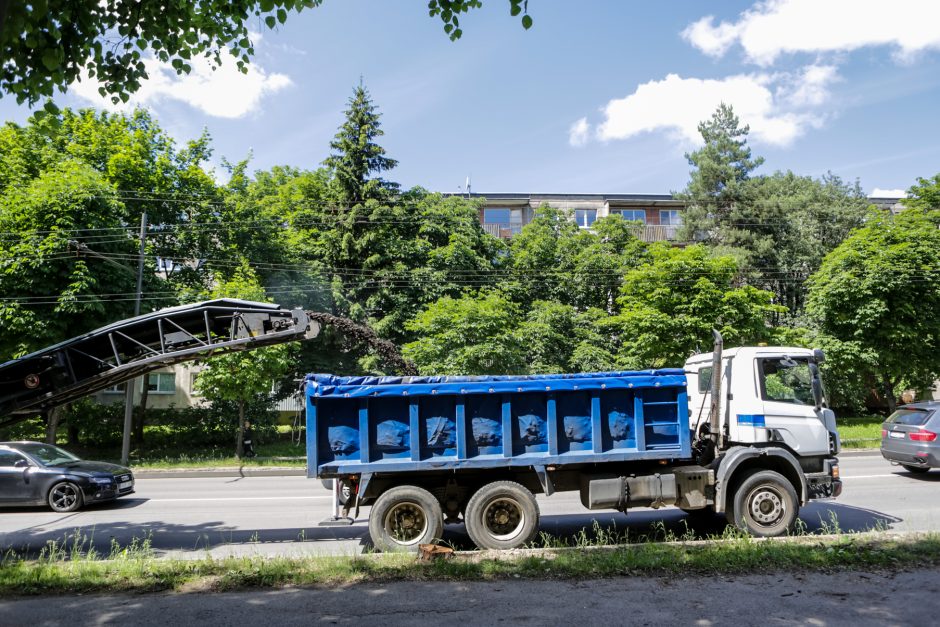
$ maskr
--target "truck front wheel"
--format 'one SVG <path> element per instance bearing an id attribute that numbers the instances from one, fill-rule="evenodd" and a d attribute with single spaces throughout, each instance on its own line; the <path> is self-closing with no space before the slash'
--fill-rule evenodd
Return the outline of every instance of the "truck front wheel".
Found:
<path id="1" fill-rule="evenodd" d="M 483 549 L 510 549 L 520 547 L 532 540 L 538 530 L 539 520 L 539 510 L 534 495 L 524 486 L 512 481 L 498 481 L 483 486 L 470 498 L 465 511 L 465 523 L 468 534 L 477 546 Z"/>
<path id="2" fill-rule="evenodd" d="M 397 551 L 418 552 L 420 544 L 428 543 L 441 538 L 443 531 L 443 516 L 440 504 L 432 494 L 423 488 L 412 486 L 399 486 L 390 489 L 379 496 L 372 508 L 369 519 L 369 529 L 373 544 L 378 549 L 384 552 Z"/>
<path id="3" fill-rule="evenodd" d="M 737 527 L 757 537 L 773 537 L 783 535 L 791 529 L 797 518 L 799 510 L 799 503 L 796 491 L 790 482 L 779 473 L 768 470 L 760 470 L 745 476 L 734 493 L 730 521 Z"/>

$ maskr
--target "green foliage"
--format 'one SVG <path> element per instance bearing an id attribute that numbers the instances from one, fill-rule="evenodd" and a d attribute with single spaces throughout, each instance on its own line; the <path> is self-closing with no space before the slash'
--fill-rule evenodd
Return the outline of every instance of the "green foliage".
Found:
<path id="1" fill-rule="evenodd" d="M 210 400 L 232 401 L 243 405 L 253 400 L 269 395 L 273 382 L 289 369 L 288 350 L 283 344 L 253 350 L 236 352 L 211 358 L 205 362 L 206 367 L 198 373 L 195 383 L 197 390 Z M 257 301 L 265 301 L 264 290 L 260 285 L 255 274 L 247 264 L 243 263 L 228 280 L 220 281 L 212 296 L 219 298 L 234 298 Z"/>
<path id="2" fill-rule="evenodd" d="M 96 245 L 97 252 L 118 256 L 135 254 L 136 242 L 120 231 L 125 209 L 100 174 L 89 166 L 75 160 L 65 160 L 53 166 L 22 186 L 9 187 L 0 199 L 0 282 L 0 330 L 0 356 L 17 356 L 36 350 L 132 313 L 131 303 L 124 301 L 107 306 L 99 299 L 87 295 L 134 292 L 136 285 L 134 271 L 96 258 L 84 258 L 78 255 L 79 247 L 74 242 L 74 230 L 118 229 L 117 235 Z"/>
<path id="3" fill-rule="evenodd" d="M 771 340 L 776 332 L 767 324 L 770 318 L 781 311 L 782 307 L 772 304 L 772 293 L 749 286 L 734 286 L 738 267 L 732 257 L 712 257 L 705 247 L 697 245 L 684 248 L 675 248 L 660 244 L 650 247 L 651 261 L 625 274 L 618 303 L 622 313 L 604 323 L 615 331 L 621 342 L 618 357 L 622 367 L 643 368 L 681 365 L 690 354 L 708 351 L 711 345 L 711 331 L 714 327 L 721 332 L 728 346 L 742 345 Z"/>
<path id="4" fill-rule="evenodd" d="M 910 188 L 908 192 L 909 197 L 902 201 L 905 207 L 918 210 L 933 210 L 940 209 L 940 174 L 937 174 L 930 178 L 918 177 L 918 183 Z"/>
<path id="5" fill-rule="evenodd" d="M 368 200 L 387 198 L 391 192 L 397 191 L 399 185 L 379 178 L 369 178 L 374 175 L 397 167 L 397 161 L 385 156 L 385 150 L 374 141 L 385 134 L 381 129 L 380 116 L 367 89 L 361 84 L 354 89 L 353 96 L 349 99 L 344 122 L 330 144 L 333 153 L 322 163 L 333 171 L 341 203 L 355 204 Z"/>
<path id="6" fill-rule="evenodd" d="M 126 102 L 148 77 L 147 50 L 159 61 L 170 64 L 178 74 L 189 74 L 195 57 L 204 56 L 215 67 L 221 65 L 224 52 L 230 53 L 238 68 L 244 72 L 254 49 L 249 30 L 262 22 L 271 29 L 285 22 L 289 12 L 321 5 L 322 0 L 208 0 L 164 3 L 111 0 L 100 2 L 76 2 L 72 0 L 43 0 L 34 3 L 5 2 L 0 17 L 0 58 L 5 59 L 0 74 L 0 91 L 15 96 L 18 103 L 34 104 L 44 97 L 52 97 L 56 89 L 61 91 L 84 75 L 101 82 L 100 93 L 115 102 Z"/>
<path id="7" fill-rule="evenodd" d="M 830 370 L 878 389 L 892 409 L 901 385 L 926 388 L 940 373 L 940 318 L 935 313 L 940 305 L 940 212 L 907 210 L 897 215 L 873 211 L 866 224 L 826 257 L 820 269 L 810 278 L 807 311 L 818 326 L 824 346 L 830 348 Z"/>
<path id="8" fill-rule="evenodd" d="M 792 321 L 803 312 L 805 293 L 803 283 L 819 266 L 826 253 L 842 242 L 851 230 L 861 225 L 869 204 L 858 183 L 851 185 L 830 173 L 818 179 L 789 172 L 753 177 L 752 172 L 764 162 L 760 157 L 752 158 L 747 142 L 748 126 L 741 127 L 731 107 L 722 104 L 710 120 L 699 125 L 705 146 L 687 156 L 694 168 L 685 191 L 680 196 L 690 202 L 683 214 L 683 228 L 680 234 L 686 240 L 701 241 L 738 260 L 739 269 L 749 284 L 773 291 L 778 304 L 786 305 Z"/>
<path id="9" fill-rule="evenodd" d="M 460 39 L 463 33 L 459 23 L 459 14 L 468 12 L 473 9 L 482 8 L 482 0 L 429 0 L 428 4 L 429 14 L 432 17 L 438 16 L 444 24 L 444 30 L 453 42 Z M 527 14 L 528 0 L 509 0 L 510 10 L 510 15 L 514 17 L 523 14 L 520 19 L 522 27 L 527 30 L 533 26 L 533 18 Z"/>
<path id="10" fill-rule="evenodd" d="M 694 169 L 690 173 L 690 180 L 683 195 L 693 205 L 686 209 L 686 216 L 694 208 L 694 213 L 719 219 L 733 208 L 733 204 L 747 199 L 746 183 L 753 171 L 763 163 L 763 157 L 752 158 L 751 150 L 747 145 L 748 125 L 742 127 L 731 106 L 721 103 L 710 119 L 699 124 L 698 129 L 705 145 L 701 148 L 685 156 Z"/>
<path id="11" fill-rule="evenodd" d="M 506 288 L 515 300 L 527 308 L 538 300 L 554 300 L 583 310 L 589 308 L 611 310 L 623 272 L 645 260 L 646 247 L 636 236 L 636 225 L 616 216 L 601 218 L 594 223 L 593 232 L 579 228 L 565 211 L 543 205 L 536 212 L 533 218 L 512 241 L 508 265 L 510 281 Z"/>
<path id="12" fill-rule="evenodd" d="M 403 355 L 415 363 L 422 374 L 456 375 L 461 374 L 518 374 L 526 372 L 525 352 L 518 330 L 521 315 L 518 306 L 501 293 L 493 291 L 474 295 L 465 295 L 459 298 L 446 296 L 431 304 L 412 321 L 406 327 L 417 334 L 418 339 L 404 346 Z"/>

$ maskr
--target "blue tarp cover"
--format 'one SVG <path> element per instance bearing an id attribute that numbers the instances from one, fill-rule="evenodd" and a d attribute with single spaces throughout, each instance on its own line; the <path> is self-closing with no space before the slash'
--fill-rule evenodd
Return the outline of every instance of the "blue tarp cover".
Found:
<path id="1" fill-rule="evenodd" d="M 347 398 L 415 396 L 445 394 L 477 394 L 519 392 L 574 391 L 601 389 L 616 389 L 685 386 L 686 381 L 683 369 L 661 369 L 659 370 L 603 372 L 594 373 L 500 376 L 446 376 L 386 377 L 364 376 L 343 377 L 329 374 L 309 374 L 305 379 L 307 393 L 313 397 L 338 397 Z"/>

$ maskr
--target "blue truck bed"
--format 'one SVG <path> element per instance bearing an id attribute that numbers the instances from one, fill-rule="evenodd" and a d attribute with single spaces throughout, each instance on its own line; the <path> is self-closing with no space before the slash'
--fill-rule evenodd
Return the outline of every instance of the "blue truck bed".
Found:
<path id="1" fill-rule="evenodd" d="M 308 472 L 309 477 L 332 477 L 337 475 L 573 464 L 658 459 L 681 459 L 691 457 L 685 374 L 681 369 L 552 375 L 453 377 L 343 377 L 321 374 L 307 375 L 304 386 L 306 400 Z"/>

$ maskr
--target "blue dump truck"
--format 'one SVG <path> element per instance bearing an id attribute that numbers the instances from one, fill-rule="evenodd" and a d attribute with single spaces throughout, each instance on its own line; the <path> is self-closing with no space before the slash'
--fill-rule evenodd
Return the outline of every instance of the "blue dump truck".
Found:
<path id="1" fill-rule="evenodd" d="M 304 383 L 307 417 L 308 476 L 332 480 L 337 494 L 348 491 L 342 518 L 361 505 L 371 505 L 369 532 L 379 550 L 412 550 L 442 537 L 443 524 L 463 522 L 471 539 L 482 549 L 517 548 L 532 540 L 539 529 L 539 508 L 534 494 L 577 490 L 588 510 L 675 506 L 688 511 L 708 509 L 725 513 L 730 522 L 758 536 L 785 534 L 795 522 L 800 506 L 810 499 L 836 497 L 841 490 L 836 457 L 839 445 L 832 412 L 826 407 L 817 365 L 823 354 L 803 348 L 771 347 L 733 349 L 723 354 L 719 344 L 714 353 L 691 358 L 684 369 L 527 376 L 407 377 L 345 377 L 309 374 Z"/>

